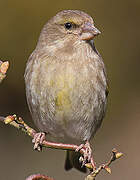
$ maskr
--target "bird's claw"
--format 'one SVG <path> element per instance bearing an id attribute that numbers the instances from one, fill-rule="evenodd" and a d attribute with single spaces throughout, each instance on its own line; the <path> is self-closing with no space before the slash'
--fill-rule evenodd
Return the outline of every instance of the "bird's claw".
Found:
<path id="1" fill-rule="evenodd" d="M 81 150 L 82 148 L 84 151 L 83 158 L 81 158 L 80 157 L 80 162 L 81 160 L 82 159 L 82 166 L 83 166 L 87 163 L 91 163 L 91 164 L 93 168 L 93 169 L 97 169 L 96 168 L 92 155 L 92 150 L 88 141 L 84 144 L 82 144 L 79 146 L 78 147 L 75 151 L 77 152 Z"/>
<path id="2" fill-rule="evenodd" d="M 45 139 L 45 133 L 41 132 L 35 134 L 33 139 L 32 142 L 33 144 L 34 142 L 34 149 L 40 151 L 42 150 L 42 144 Z"/>

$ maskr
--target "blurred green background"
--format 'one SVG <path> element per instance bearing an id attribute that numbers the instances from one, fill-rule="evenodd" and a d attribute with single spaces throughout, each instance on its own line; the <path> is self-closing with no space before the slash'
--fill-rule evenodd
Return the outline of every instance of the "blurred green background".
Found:
<path id="1" fill-rule="evenodd" d="M 23 117 L 27 123 L 33 126 L 26 102 L 24 80 L 24 71 L 27 59 L 35 47 L 37 42 L 40 31 L 42 27 L 50 17 L 54 16 L 59 11 L 65 9 L 77 9 L 82 10 L 90 14 L 94 18 L 96 26 L 103 33 L 95 39 L 95 43 L 98 50 L 101 54 L 107 67 L 110 89 L 107 114 L 102 126 L 96 135 L 93 141 L 94 156 L 97 164 L 103 162 L 109 158 L 111 149 L 115 147 L 125 153 L 123 158 L 115 162 L 112 166 L 112 176 L 103 171 L 97 178 L 103 180 L 124 180 L 139 179 L 139 164 L 140 160 L 139 155 L 140 145 L 139 141 L 140 133 L 140 49 L 140 0 L 112 1 L 87 0 L 67 1 L 62 0 L 58 1 L 54 0 L 32 0 L 28 1 L 10 0 L 0 0 L 0 60 L 9 60 L 10 66 L 7 77 L 0 86 L 0 115 L 6 116 L 14 113 Z M 57 180 L 64 179 L 70 180 L 74 179 L 79 180 L 83 180 L 85 175 L 75 170 L 65 172 L 63 168 L 65 155 L 63 151 L 44 149 L 42 153 L 34 152 L 32 146 L 31 139 L 21 132 L 0 122 L 0 180 L 23 180 L 29 175 L 35 173 L 42 173 L 53 177 Z"/>

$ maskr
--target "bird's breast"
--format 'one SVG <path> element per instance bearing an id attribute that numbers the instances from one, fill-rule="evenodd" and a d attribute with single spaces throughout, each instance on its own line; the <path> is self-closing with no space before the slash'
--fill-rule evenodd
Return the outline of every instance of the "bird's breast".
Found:
<path id="1" fill-rule="evenodd" d="M 100 90 L 101 86 L 101 82 L 98 78 L 97 68 L 98 64 L 97 62 L 91 61 L 83 63 L 73 62 L 63 62 L 43 61 L 40 66 L 38 73 L 40 78 L 35 77 L 30 81 L 36 80 L 37 82 L 35 87 L 32 93 L 33 93 L 37 103 L 36 102 L 35 108 L 39 114 L 39 121 L 35 117 L 35 122 L 39 128 L 43 131 L 49 132 L 50 136 L 60 138 L 61 141 L 67 142 L 67 139 L 82 141 L 90 138 L 91 134 L 97 129 L 95 124 L 103 118 L 99 117 L 104 108 L 104 100 L 105 89 Z M 98 69 L 101 71 L 103 69 Z"/>

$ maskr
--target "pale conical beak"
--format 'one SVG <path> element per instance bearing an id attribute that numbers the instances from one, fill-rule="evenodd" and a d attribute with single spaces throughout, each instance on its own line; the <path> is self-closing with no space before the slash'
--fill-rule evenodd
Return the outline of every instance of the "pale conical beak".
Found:
<path id="1" fill-rule="evenodd" d="M 82 32 L 80 36 L 80 39 L 83 40 L 88 40 L 92 39 L 96 36 L 102 33 L 92 24 L 88 22 L 89 23 L 85 23 L 82 28 Z"/>

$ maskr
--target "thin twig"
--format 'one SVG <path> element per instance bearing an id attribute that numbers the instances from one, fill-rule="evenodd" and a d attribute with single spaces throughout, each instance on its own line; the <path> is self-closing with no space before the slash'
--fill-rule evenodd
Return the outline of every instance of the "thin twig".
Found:
<path id="1" fill-rule="evenodd" d="M 119 152 L 114 148 L 112 151 L 112 155 L 110 159 L 107 163 L 101 165 L 95 170 L 88 175 L 85 179 L 86 180 L 95 180 L 95 177 L 99 174 L 102 169 L 106 170 L 109 174 L 111 174 L 111 170 L 109 166 L 111 165 L 111 163 L 123 156 L 123 153 Z M 89 168 L 91 168 L 90 165 Z"/>
<path id="2" fill-rule="evenodd" d="M 54 179 L 49 177 L 45 175 L 37 174 L 33 174 L 35 175 L 32 175 L 26 178 L 26 180 L 54 180 Z"/>
<path id="3" fill-rule="evenodd" d="M 17 116 L 15 115 L 10 115 L 5 118 L 0 116 L 0 121 L 4 122 L 5 124 L 9 124 L 15 127 L 16 128 L 21 130 L 27 134 L 31 137 L 34 138 L 34 137 L 37 133 L 34 129 L 30 127 L 25 123 L 21 117 L 17 118 Z M 91 163 L 88 163 L 84 165 L 89 169 L 90 169 L 91 173 L 84 179 L 86 180 L 95 180 L 95 177 L 99 174 L 102 169 L 104 169 L 109 173 L 111 173 L 111 170 L 109 166 L 112 162 L 119 158 L 123 155 L 121 152 L 119 152 L 115 149 L 112 150 L 112 155 L 110 159 L 107 163 L 101 165 L 97 168 L 94 171 Z M 78 146 L 73 144 L 69 144 L 55 143 L 44 140 L 42 143 L 42 146 L 45 147 L 55 149 L 67 150 L 71 150 L 75 151 L 78 147 Z M 80 150 L 81 155 L 83 155 L 85 152 L 85 150 L 83 149 Z M 25 179 L 28 180 L 39 180 L 39 179 L 37 175 L 37 177 L 38 179 Z M 36 175 L 32 175 L 31 177 L 36 177 L 34 176 Z M 45 178 L 44 180 L 46 180 Z"/>
<path id="4" fill-rule="evenodd" d="M 31 137 L 34 138 L 34 137 L 37 133 L 34 129 L 30 127 L 25 123 L 21 117 L 17 118 L 17 116 L 15 115 L 10 115 L 6 117 L 5 118 L 0 116 L 0 121 L 5 122 L 3 123 L 8 124 L 14 126 L 16 128 L 21 130 L 27 134 Z M 69 144 L 57 143 L 51 142 L 44 140 L 42 144 L 43 147 L 51 148 L 56 149 L 68 150 L 72 150 L 75 151 L 79 146 L 73 144 Z M 80 152 L 82 154 L 86 153 L 85 152 L 84 149 L 81 149 Z"/>

